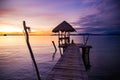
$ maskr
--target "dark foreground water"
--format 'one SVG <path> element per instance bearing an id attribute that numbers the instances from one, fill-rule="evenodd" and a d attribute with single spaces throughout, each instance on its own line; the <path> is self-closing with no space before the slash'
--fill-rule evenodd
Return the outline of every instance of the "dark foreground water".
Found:
<path id="1" fill-rule="evenodd" d="M 90 80 L 120 80 L 120 36 L 92 36 L 90 39 L 89 43 L 93 45 L 93 47 L 90 54 L 91 63 L 92 65 L 91 70 L 88 71 L 90 72 L 88 72 Z"/>
<path id="2" fill-rule="evenodd" d="M 0 80 L 35 80 L 37 79 L 34 67 L 32 63 L 30 55 L 25 42 L 25 37 L 21 36 L 0 36 Z M 92 66 L 90 70 L 89 71 L 88 70 L 89 80 L 120 80 L 120 58 L 120 36 L 90 36 L 88 43 L 89 44 L 93 46 L 93 47 L 90 52 L 90 61 Z M 55 36 L 32 36 L 31 35 L 30 40 L 32 47 L 39 69 L 41 75 L 44 80 L 45 78 L 52 68 L 60 56 L 59 55 L 59 51 L 57 51 L 56 57 L 53 62 L 52 57 L 53 52 L 54 54 L 54 48 L 51 41 L 55 41 L 57 46 L 57 37 Z M 81 36 L 75 36 L 71 38 L 77 43 L 83 42 Z"/>

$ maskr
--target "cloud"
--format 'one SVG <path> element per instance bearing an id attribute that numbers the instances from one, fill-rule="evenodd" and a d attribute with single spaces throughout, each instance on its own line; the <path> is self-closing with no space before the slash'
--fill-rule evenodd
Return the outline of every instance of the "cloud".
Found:
<path id="1" fill-rule="evenodd" d="M 22 19 L 29 20 L 34 24 L 33 27 L 36 23 L 36 26 L 39 25 L 43 24 L 49 26 L 47 25 L 55 24 L 55 25 L 59 22 L 63 20 L 67 20 L 68 22 L 72 22 L 72 24 L 76 26 L 78 30 L 82 29 L 82 31 L 87 32 L 101 33 L 114 32 L 120 32 L 116 29 L 119 29 L 120 30 L 120 10 L 120 1 L 118 0 L 0 0 L 0 13 L 1 21 L 6 21 L 11 22 L 15 24 L 14 21 L 21 21 Z M 81 29 L 78 29 L 79 28 Z"/>
<path id="2" fill-rule="evenodd" d="M 78 27 L 86 32 L 93 33 L 120 33 L 120 17 L 119 13 L 120 15 L 120 9 L 119 11 L 120 7 L 120 1 L 118 0 L 98 0 L 100 1 L 92 2 L 87 1 L 86 5 L 87 3 L 88 5 L 88 3 L 92 5 L 89 5 L 89 7 L 92 7 L 97 9 L 98 11 L 99 12 L 95 12 L 95 13 L 86 15 L 80 18 L 79 19 L 78 21 L 71 23 L 73 24 L 81 27 Z M 92 4 L 93 2 L 95 4 Z"/>
<path id="3" fill-rule="evenodd" d="M 92 27 L 89 27 L 85 28 L 76 28 L 76 31 L 77 29 L 79 33 L 85 33 L 98 34 L 120 34 L 120 29 L 118 28 L 105 28 L 107 27 L 99 28 Z"/>
<path id="4" fill-rule="evenodd" d="M 13 9 L 9 6 L 8 5 L 8 1 L 11 1 L 9 0 L 0 0 L 0 17 L 2 17 L 4 15 L 14 13 L 18 11 Z"/>

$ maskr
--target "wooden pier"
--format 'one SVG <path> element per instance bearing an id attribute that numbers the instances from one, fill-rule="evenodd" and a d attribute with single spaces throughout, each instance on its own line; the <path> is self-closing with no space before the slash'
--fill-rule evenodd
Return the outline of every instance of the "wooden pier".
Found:
<path id="1" fill-rule="evenodd" d="M 75 44 L 70 44 L 70 46 L 68 46 L 64 52 L 62 57 L 61 57 L 53 68 L 52 70 L 48 75 L 46 79 L 47 80 L 88 80 L 88 76 L 82 59 L 82 54 L 80 54 L 80 52 L 79 47 Z"/>

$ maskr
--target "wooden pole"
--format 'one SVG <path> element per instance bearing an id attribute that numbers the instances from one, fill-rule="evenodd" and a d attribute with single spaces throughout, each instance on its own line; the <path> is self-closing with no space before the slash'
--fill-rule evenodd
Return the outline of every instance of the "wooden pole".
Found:
<path id="1" fill-rule="evenodd" d="M 61 47 L 63 43 L 62 40 L 62 32 L 59 31 L 58 34 L 58 46 L 59 44 L 58 48 L 59 47 L 60 54 L 62 57 Z M 60 38 L 61 38 L 61 39 L 60 40 Z"/>
<path id="2" fill-rule="evenodd" d="M 85 45 L 86 45 L 88 41 L 89 37 L 89 35 L 86 36 Z"/>
<path id="3" fill-rule="evenodd" d="M 54 60 L 56 52 L 57 52 L 57 49 L 55 44 L 53 40 L 52 42 L 55 49 L 55 53 L 54 51 L 52 58 Z"/>
<path id="4" fill-rule="evenodd" d="M 83 35 L 83 43 L 86 47 L 89 37 L 89 35 Z"/>
<path id="5" fill-rule="evenodd" d="M 27 31 L 28 27 L 26 27 L 26 25 L 25 21 L 23 21 L 23 25 L 25 32 L 26 38 L 26 42 L 31 56 L 32 60 L 33 61 L 36 72 L 38 80 L 42 80 L 41 79 L 37 65 L 32 51 L 29 41 L 29 35 Z"/>

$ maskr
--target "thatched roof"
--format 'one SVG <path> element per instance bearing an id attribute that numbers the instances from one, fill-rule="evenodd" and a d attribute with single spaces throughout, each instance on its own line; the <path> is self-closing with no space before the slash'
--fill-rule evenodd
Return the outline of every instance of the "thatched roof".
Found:
<path id="1" fill-rule="evenodd" d="M 64 21 L 61 23 L 51 31 L 54 32 L 58 32 L 60 31 L 65 32 L 63 31 L 68 32 L 74 32 L 75 30 L 70 24 L 65 21 Z"/>

